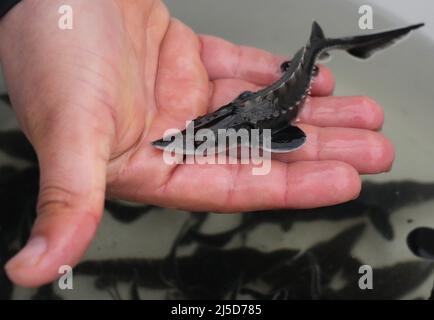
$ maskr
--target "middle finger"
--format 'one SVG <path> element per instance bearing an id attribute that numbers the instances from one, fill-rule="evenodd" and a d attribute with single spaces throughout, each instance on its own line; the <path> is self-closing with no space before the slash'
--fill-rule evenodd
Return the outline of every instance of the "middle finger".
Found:
<path id="1" fill-rule="evenodd" d="M 384 114 L 382 108 L 373 100 L 367 97 L 358 96 L 350 97 L 339 97 L 331 96 L 329 97 L 309 97 L 301 111 L 299 117 L 301 122 L 321 127 L 344 127 L 377 130 L 382 127 L 384 119 Z M 262 88 L 258 86 L 243 80 L 231 79 L 217 80 L 211 82 L 211 88 L 209 104 L 210 104 L 208 112 L 211 112 L 228 103 L 243 91 L 256 91 Z"/>
<path id="2" fill-rule="evenodd" d="M 349 128 L 338 128 L 334 127 L 324 128 L 301 124 L 299 127 L 307 134 L 307 142 L 298 150 L 288 153 L 272 154 L 272 158 L 283 162 L 305 161 L 336 160 L 344 162 L 352 166 L 361 174 L 371 174 L 389 171 L 392 165 L 394 158 L 394 148 L 391 142 L 382 134 L 378 132 L 368 130 Z"/>

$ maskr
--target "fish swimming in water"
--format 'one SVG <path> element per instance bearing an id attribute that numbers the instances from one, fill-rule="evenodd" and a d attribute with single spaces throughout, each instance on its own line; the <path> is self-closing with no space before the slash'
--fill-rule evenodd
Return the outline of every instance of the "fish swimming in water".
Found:
<path id="1" fill-rule="evenodd" d="M 322 29 L 317 22 L 313 22 L 309 41 L 307 45 L 298 50 L 291 61 L 286 61 L 281 65 L 282 77 L 270 86 L 256 92 L 243 92 L 238 97 L 228 104 L 211 113 L 197 118 L 189 123 L 184 131 L 152 142 L 153 147 L 164 149 L 177 141 L 181 140 L 181 148 L 177 147 L 178 152 L 187 155 L 194 154 L 205 143 L 217 150 L 221 129 L 232 129 L 231 134 L 237 134 L 243 130 L 251 136 L 248 147 L 257 146 L 252 143 L 254 139 L 250 133 L 256 129 L 262 149 L 276 153 L 290 152 L 301 147 L 306 142 L 306 134 L 293 123 L 297 118 L 304 103 L 311 91 L 312 83 L 318 72 L 316 61 L 328 57 L 328 52 L 335 49 L 344 50 L 356 58 L 366 59 L 376 52 L 391 45 L 414 29 L 422 27 L 422 23 L 379 33 L 357 36 L 338 38 L 326 38 Z M 198 139 L 194 138 L 200 129 L 208 129 L 214 138 Z M 270 130 L 271 140 L 265 147 L 263 143 L 266 139 L 264 129 Z M 232 145 L 224 145 L 228 148 L 243 145 L 238 138 L 232 141 Z M 187 132 L 191 132 L 194 134 L 189 136 Z"/>

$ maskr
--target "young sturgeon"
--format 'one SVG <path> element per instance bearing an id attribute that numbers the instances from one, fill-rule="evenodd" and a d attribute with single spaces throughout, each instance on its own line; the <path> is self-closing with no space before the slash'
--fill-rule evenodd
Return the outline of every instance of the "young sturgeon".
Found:
<path id="1" fill-rule="evenodd" d="M 197 118 L 190 123 L 185 130 L 173 136 L 157 140 L 152 143 L 156 148 L 164 149 L 180 137 L 182 141 L 181 154 L 194 154 L 198 147 L 205 142 L 209 145 L 210 141 L 194 141 L 187 144 L 186 137 L 186 130 L 190 128 L 194 134 L 201 129 L 210 129 L 215 138 L 219 136 L 218 129 L 234 129 L 235 134 L 245 128 L 249 133 L 253 129 L 259 129 L 259 133 L 264 129 L 271 129 L 271 146 L 268 151 L 280 153 L 292 151 L 302 146 L 306 140 L 306 135 L 302 130 L 291 124 L 297 117 L 306 99 L 310 92 L 313 80 L 319 70 L 315 64 L 317 60 L 328 56 L 328 51 L 335 49 L 345 50 L 352 56 L 362 59 L 367 59 L 375 52 L 391 45 L 397 40 L 407 34 L 412 30 L 422 27 L 423 23 L 384 32 L 366 35 L 338 38 L 326 38 L 318 23 L 313 22 L 309 43 L 297 52 L 291 61 L 284 62 L 281 67 L 283 74 L 281 78 L 271 85 L 256 92 L 243 92 L 236 99 L 212 113 Z M 218 138 L 210 143 L 217 147 Z"/>

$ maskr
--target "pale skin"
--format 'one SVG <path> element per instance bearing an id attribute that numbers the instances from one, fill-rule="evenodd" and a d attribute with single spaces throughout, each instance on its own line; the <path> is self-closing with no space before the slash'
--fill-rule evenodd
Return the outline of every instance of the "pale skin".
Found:
<path id="1" fill-rule="evenodd" d="M 254 177 L 250 165 L 166 165 L 162 160 L 162 152 L 152 147 L 150 142 L 161 137 L 168 128 L 183 128 L 186 121 L 213 110 L 237 96 L 242 91 L 259 89 L 280 77 L 279 66 L 284 59 L 262 50 L 233 44 L 222 39 L 197 34 L 181 22 L 172 18 L 163 3 L 157 0 L 23 0 L 0 23 L 0 55 L 6 81 L 20 125 L 37 152 L 41 171 L 40 192 L 37 210 L 38 216 L 27 246 L 6 264 L 7 274 L 15 283 L 24 286 L 38 286 L 58 278 L 59 265 L 76 265 L 93 238 L 103 212 L 103 201 L 107 197 L 199 211 L 233 212 L 280 208 L 310 208 L 341 203 L 357 197 L 360 191 L 360 175 L 389 171 L 394 158 L 393 145 L 378 131 L 383 123 L 383 111 L 373 100 L 365 97 L 332 97 L 334 81 L 330 71 L 322 65 L 311 96 L 300 116 L 300 126 L 308 135 L 308 141 L 304 147 L 290 154 L 281 154 L 273 160 L 270 175 Z M 62 31 L 57 26 L 59 5 L 70 4 L 74 10 L 74 30 Z"/>

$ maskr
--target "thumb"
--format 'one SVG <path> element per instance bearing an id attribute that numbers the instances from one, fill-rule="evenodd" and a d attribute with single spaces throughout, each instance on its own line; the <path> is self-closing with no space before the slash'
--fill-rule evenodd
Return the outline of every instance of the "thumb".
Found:
<path id="1" fill-rule="evenodd" d="M 52 117 L 45 117 L 48 121 L 39 127 L 42 134 L 27 133 L 36 150 L 40 166 L 40 191 L 38 199 L 37 216 L 29 241 L 23 249 L 5 265 L 6 271 L 11 280 L 20 285 L 28 287 L 38 286 L 56 279 L 59 275 L 59 267 L 63 265 L 74 266 L 84 253 L 95 233 L 98 224 L 102 215 L 105 192 L 107 163 L 109 159 L 111 139 L 110 129 L 104 128 L 111 122 L 105 122 L 99 118 L 90 116 L 84 119 L 82 114 L 64 114 L 60 116 Z"/>

